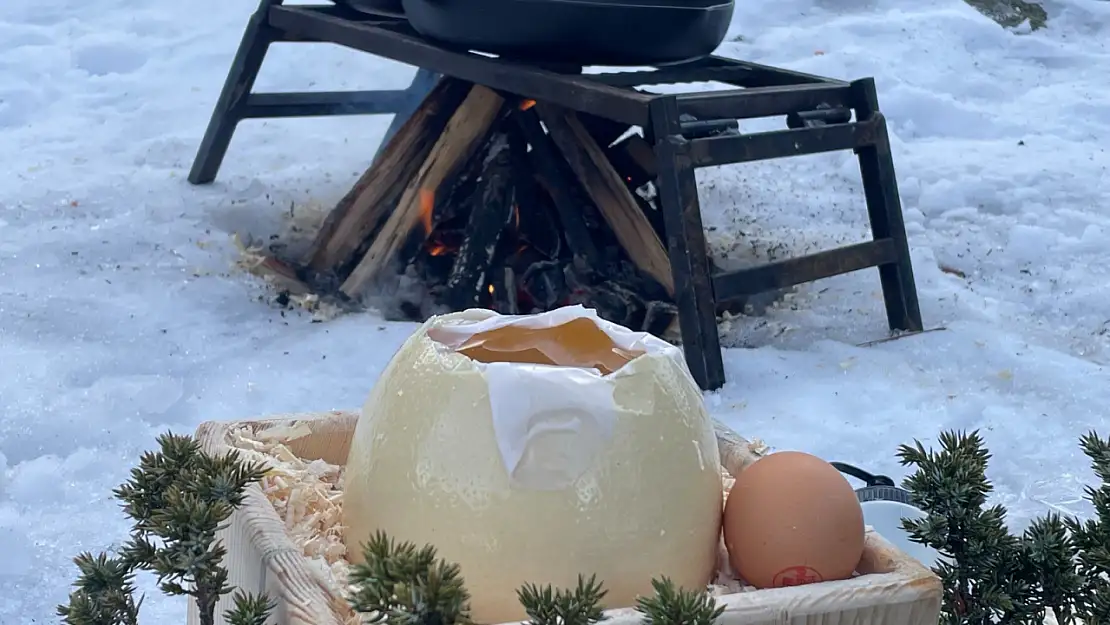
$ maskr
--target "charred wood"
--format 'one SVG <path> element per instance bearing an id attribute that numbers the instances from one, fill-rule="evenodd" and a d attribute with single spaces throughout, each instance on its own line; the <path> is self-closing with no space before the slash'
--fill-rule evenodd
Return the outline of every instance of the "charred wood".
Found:
<path id="1" fill-rule="evenodd" d="M 662 285 L 673 297 L 674 285 L 668 253 L 662 242 L 619 175 L 613 168 L 601 148 L 585 129 L 571 110 L 541 104 L 536 107 L 555 144 L 604 217 L 627 255 L 638 267 Z"/>
<path id="2" fill-rule="evenodd" d="M 597 284 L 588 286 L 580 286 L 572 291 L 570 297 L 570 302 L 595 309 L 601 317 L 629 328 L 639 328 L 643 325 L 646 311 L 646 307 L 642 298 L 633 290 L 612 280 L 608 280 Z"/>
<path id="3" fill-rule="evenodd" d="M 363 180 L 349 195 L 365 205 L 369 198 L 394 198 L 389 206 L 376 206 L 381 215 L 372 233 L 363 232 L 342 274 L 332 267 L 327 275 L 343 280 L 339 290 L 354 299 L 374 287 L 375 305 L 402 318 L 421 320 L 432 314 L 481 306 L 507 314 L 537 313 L 576 302 L 594 308 L 605 319 L 659 336 L 673 333 L 677 318 L 663 219 L 649 195 L 657 172 L 653 148 L 639 133 L 627 133 L 630 127 L 543 104 L 519 103 L 481 87 L 473 87 L 442 123 L 437 135 L 428 140 L 419 166 L 402 174 L 385 193 L 381 172 L 363 176 L 380 187 L 369 195 Z M 336 242 L 321 244 L 334 255 L 350 248 L 344 241 L 358 234 L 339 230 L 337 223 L 351 223 L 352 205 L 331 217 L 327 228 Z M 381 158 L 371 169 L 401 171 Z M 325 274 L 311 272 L 314 288 Z M 417 159 L 415 148 L 409 148 L 407 160 Z"/>
<path id="4" fill-rule="evenodd" d="M 503 314 L 519 314 L 519 309 L 517 288 L 515 274 L 510 267 L 502 267 L 491 271 L 487 295 L 485 297 L 487 308 Z"/>
<path id="5" fill-rule="evenodd" d="M 565 275 L 565 263 L 554 261 L 542 261 L 531 264 L 522 276 L 521 286 L 523 291 L 536 309 L 549 310 L 564 303 L 569 295 Z"/>
<path id="6" fill-rule="evenodd" d="M 549 195 L 540 185 L 531 166 L 528 142 L 519 126 L 514 123 L 509 123 L 504 126 L 509 141 L 513 170 L 513 182 L 515 190 L 515 200 L 513 230 L 521 246 L 535 247 L 548 259 L 559 258 L 563 249 L 563 234 L 553 210 Z"/>
<path id="7" fill-rule="evenodd" d="M 651 145 L 640 134 L 633 134 L 614 144 L 606 150 L 606 154 L 615 169 L 624 176 L 626 186 L 630 189 L 636 189 L 655 179 L 657 172 L 654 153 Z"/>
<path id="8" fill-rule="evenodd" d="M 610 120 L 587 113 L 579 113 L 578 118 L 584 128 L 595 141 L 603 148 L 607 148 L 615 142 L 631 128 L 629 125 Z"/>
<path id="9" fill-rule="evenodd" d="M 396 208 L 389 216 L 382 228 L 374 237 L 365 254 L 341 286 L 343 293 L 352 298 L 359 298 L 367 288 L 396 258 L 397 252 L 420 221 L 422 210 L 434 201 L 443 184 L 481 145 L 488 136 L 489 129 L 502 109 L 503 101 L 499 95 L 484 87 L 475 84 L 462 103 L 455 111 L 417 172 L 409 179 Z"/>
<path id="10" fill-rule="evenodd" d="M 485 290 L 491 285 L 491 271 L 500 238 L 513 217 L 514 196 L 512 162 L 507 138 L 504 133 L 495 133 L 487 148 L 482 174 L 475 193 L 466 231 L 467 235 L 458 251 L 444 294 L 444 303 L 456 310 L 479 306 Z"/>
<path id="11" fill-rule="evenodd" d="M 329 214 L 314 239 L 307 263 L 314 271 L 341 272 L 359 258 L 358 252 L 399 201 L 409 180 L 416 175 L 451 118 L 471 89 L 470 83 L 450 78 L 440 80 L 413 114 L 393 137 L 382 153 L 377 163 L 367 171 Z"/>
<path id="12" fill-rule="evenodd" d="M 583 204 L 574 197 L 571 190 L 577 182 L 560 169 L 557 149 L 544 131 L 534 110 L 514 111 L 513 116 L 519 127 L 525 140 L 532 146 L 530 162 L 543 187 L 552 198 L 567 245 L 573 254 L 580 257 L 588 264 L 596 264 L 600 258 L 584 218 Z"/>
<path id="13" fill-rule="evenodd" d="M 672 303 L 655 300 L 647 303 L 645 312 L 645 316 L 641 330 L 660 337 L 664 336 L 676 321 L 678 317 L 678 311 L 677 306 Z"/>

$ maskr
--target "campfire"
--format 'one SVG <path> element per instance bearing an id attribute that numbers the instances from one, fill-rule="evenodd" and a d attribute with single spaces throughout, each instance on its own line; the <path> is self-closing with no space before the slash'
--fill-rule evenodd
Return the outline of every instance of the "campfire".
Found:
<path id="1" fill-rule="evenodd" d="M 662 214 L 654 198 L 654 157 L 651 146 L 636 128 L 530 100 L 501 95 L 481 86 L 445 78 L 436 86 L 371 167 L 326 218 L 305 260 L 284 272 L 317 293 L 336 294 L 351 301 L 372 300 L 394 317 L 420 321 L 435 313 L 481 306 L 505 314 L 536 313 L 571 304 L 583 304 L 612 322 L 668 338 L 677 336 L 677 311 Z M 705 135 L 730 131 L 737 122 L 690 122 L 690 132 Z"/>

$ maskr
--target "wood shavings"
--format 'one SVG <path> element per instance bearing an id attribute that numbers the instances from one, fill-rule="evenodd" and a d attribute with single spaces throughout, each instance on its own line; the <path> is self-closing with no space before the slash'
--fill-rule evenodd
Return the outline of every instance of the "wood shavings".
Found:
<path id="1" fill-rule="evenodd" d="M 269 469 L 259 485 L 272 504 L 293 543 L 300 547 L 310 570 L 317 580 L 335 599 L 333 609 L 351 624 L 359 622 L 343 599 L 347 594 L 347 578 L 349 563 L 346 558 L 346 546 L 343 541 L 342 508 L 342 467 L 319 460 L 307 460 L 297 457 L 286 444 L 312 434 L 311 429 L 305 422 L 294 425 L 281 425 L 259 429 L 243 426 L 230 430 L 228 443 L 243 455 L 244 459 L 263 463 Z"/>
<path id="2" fill-rule="evenodd" d="M 266 252 L 265 246 L 257 242 L 245 241 L 237 234 L 233 234 L 232 241 L 240 253 L 234 264 L 239 269 L 261 278 L 279 293 L 277 300 L 283 307 L 293 305 L 311 313 L 315 321 L 326 321 L 337 318 L 345 312 L 345 308 L 331 298 L 323 298 L 312 291 L 311 287 L 299 278 L 293 266 Z"/>
<path id="3" fill-rule="evenodd" d="M 318 460 L 308 460 L 298 457 L 287 444 L 313 434 L 307 422 L 262 426 L 241 425 L 229 431 L 227 443 L 241 453 L 246 460 L 264 463 L 268 470 L 261 482 L 262 490 L 274 507 L 292 542 L 301 549 L 310 571 L 333 599 L 333 609 L 346 625 L 356 625 L 360 622 L 357 614 L 352 612 L 344 599 L 349 593 L 347 548 L 343 541 L 344 529 L 342 522 L 343 493 L 342 488 L 343 467 Z M 730 566 L 722 537 L 718 550 L 718 572 L 707 588 L 710 595 L 717 596 L 756 590 L 737 579 Z M 722 471 L 722 494 L 726 500 L 734 480 L 727 471 Z"/>

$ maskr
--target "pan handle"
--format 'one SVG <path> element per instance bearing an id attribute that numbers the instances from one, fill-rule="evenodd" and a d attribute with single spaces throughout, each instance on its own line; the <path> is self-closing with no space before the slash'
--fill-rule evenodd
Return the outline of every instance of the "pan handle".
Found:
<path id="1" fill-rule="evenodd" d="M 857 467 L 845 463 L 837 462 L 831 462 L 832 466 L 842 473 L 843 473 L 864 482 L 867 487 L 880 486 L 895 486 L 894 482 L 890 477 L 872 474 Z"/>

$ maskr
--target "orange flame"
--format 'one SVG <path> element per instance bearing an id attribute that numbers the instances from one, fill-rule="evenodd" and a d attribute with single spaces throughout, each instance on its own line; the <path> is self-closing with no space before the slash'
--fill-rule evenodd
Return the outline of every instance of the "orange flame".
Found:
<path id="1" fill-rule="evenodd" d="M 430 234 L 433 227 L 433 212 L 435 200 L 435 193 L 433 189 L 421 188 L 419 192 L 420 219 L 426 235 Z"/>
<path id="2" fill-rule="evenodd" d="M 530 109 L 537 104 L 536 100 L 532 99 L 526 99 L 521 101 L 519 105 L 519 111 L 526 111 Z"/>

